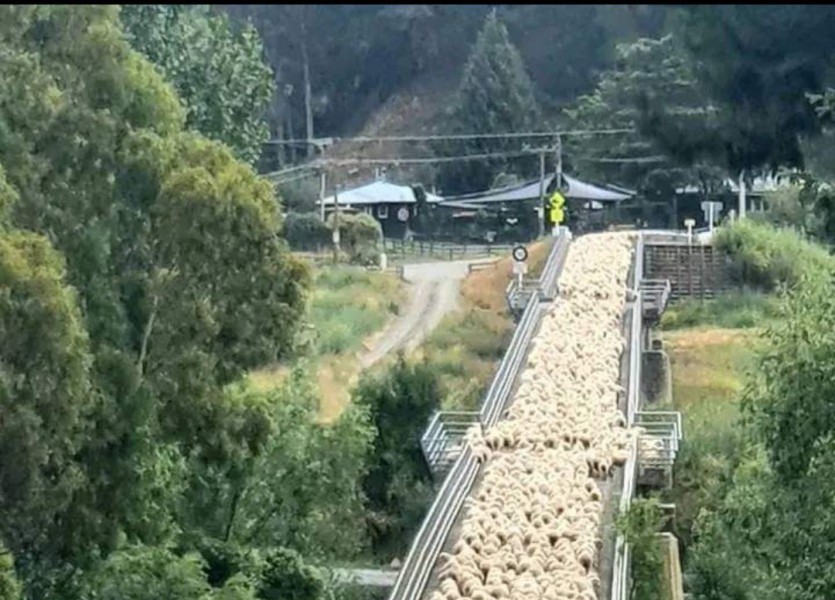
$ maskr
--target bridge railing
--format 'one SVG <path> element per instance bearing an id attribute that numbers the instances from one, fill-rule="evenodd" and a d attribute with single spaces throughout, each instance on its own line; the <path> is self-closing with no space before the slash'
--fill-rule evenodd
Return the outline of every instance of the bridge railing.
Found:
<path id="1" fill-rule="evenodd" d="M 629 286 L 638 293 L 634 294 L 631 310 L 631 319 L 629 331 L 629 360 L 627 394 L 627 426 L 632 427 L 640 402 L 640 391 L 643 315 L 642 298 L 639 289 L 643 274 L 643 252 L 644 240 L 642 235 L 638 234 Z M 610 600 L 627 600 L 629 591 L 630 553 L 629 546 L 621 533 L 616 536 Z M 638 459 L 638 445 L 633 441 L 627 461 L 624 467 L 624 476 L 620 499 L 619 512 L 622 514 L 629 510 L 634 493 Z"/>
<path id="2" fill-rule="evenodd" d="M 448 472 L 413 541 L 408 554 L 398 574 L 397 580 L 389 596 L 389 600 L 417 600 L 422 595 L 444 543 L 447 538 L 479 472 L 479 464 L 468 445 L 462 444 L 460 452 Z M 540 290 L 536 289 L 530 296 L 505 354 L 478 411 L 478 420 L 485 429 L 496 423 L 509 402 L 518 375 L 523 367 L 531 341 L 539 325 L 543 311 Z M 567 240 L 563 240 L 566 247 L 560 252 L 549 253 L 545 269 L 551 273 L 550 277 L 557 278 L 562 269 L 567 252 Z M 444 417 L 436 413 L 423 437 L 428 444 L 434 435 L 438 438 L 443 428 Z M 438 446 L 430 446 L 430 456 L 438 456 Z M 554 266 L 551 261 L 561 261 Z"/>

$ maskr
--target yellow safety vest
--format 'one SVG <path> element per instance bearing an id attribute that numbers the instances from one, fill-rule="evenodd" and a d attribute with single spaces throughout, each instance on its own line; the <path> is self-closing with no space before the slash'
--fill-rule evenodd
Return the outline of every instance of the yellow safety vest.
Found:
<path id="1" fill-rule="evenodd" d="M 555 225 L 560 225 L 564 219 L 564 212 L 565 198 L 556 190 L 549 200 L 549 205 L 550 221 Z"/>

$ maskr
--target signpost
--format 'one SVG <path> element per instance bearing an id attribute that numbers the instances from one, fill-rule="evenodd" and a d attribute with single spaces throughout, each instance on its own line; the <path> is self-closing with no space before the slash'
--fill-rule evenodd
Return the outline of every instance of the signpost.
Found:
<path id="1" fill-rule="evenodd" d="M 711 233 L 713 232 L 715 219 L 718 214 L 720 213 L 724 206 L 722 202 L 705 201 L 701 203 L 701 207 L 709 224 L 709 229 Z"/>
<path id="2" fill-rule="evenodd" d="M 517 286 L 521 289 L 523 278 L 527 271 L 527 265 L 526 261 L 528 257 L 528 250 L 522 245 L 518 245 L 513 248 L 512 256 L 514 260 L 513 267 L 513 272 L 517 277 Z"/>
<path id="3" fill-rule="evenodd" d="M 695 219 L 689 218 L 684 220 L 684 224 L 688 231 L 688 243 L 692 245 L 692 231 L 695 224 Z"/>

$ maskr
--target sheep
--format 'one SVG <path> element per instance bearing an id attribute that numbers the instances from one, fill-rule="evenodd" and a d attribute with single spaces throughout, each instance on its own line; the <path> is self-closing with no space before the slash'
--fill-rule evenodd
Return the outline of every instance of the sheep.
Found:
<path id="1" fill-rule="evenodd" d="M 632 254 L 631 237 L 623 234 L 604 234 L 580 238 L 571 246 L 560 281 L 559 298 L 548 308 L 522 371 L 514 398 L 498 423 L 483 433 L 473 428 L 466 440 L 477 460 L 483 464 L 483 477 L 475 494 L 467 498 L 460 537 L 441 570 L 443 592 L 449 592 L 451 600 L 467 597 L 481 600 L 505 598 L 560 600 L 593 598 L 600 582 L 594 571 L 602 509 L 600 489 L 595 480 L 608 477 L 616 465 L 624 464 L 636 438 L 617 406 L 624 392 L 618 381 L 624 345 L 619 322 L 624 309 L 626 280 Z M 640 444 L 640 449 L 657 450 L 649 444 Z"/>

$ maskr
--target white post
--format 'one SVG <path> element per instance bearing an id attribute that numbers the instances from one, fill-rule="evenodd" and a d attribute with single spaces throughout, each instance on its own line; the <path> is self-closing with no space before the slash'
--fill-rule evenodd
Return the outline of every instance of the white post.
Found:
<path id="1" fill-rule="evenodd" d="M 325 221 L 325 207 L 324 202 L 326 190 L 326 172 L 323 170 L 320 175 L 320 217 L 323 222 Z"/>
<path id="2" fill-rule="evenodd" d="M 709 204 L 709 230 L 711 234 L 712 234 L 714 226 L 714 203 L 711 201 Z"/>
<path id="3" fill-rule="evenodd" d="M 739 220 L 745 218 L 746 214 L 746 188 L 744 176 L 746 171 L 744 169 L 740 171 L 739 180 Z"/>

